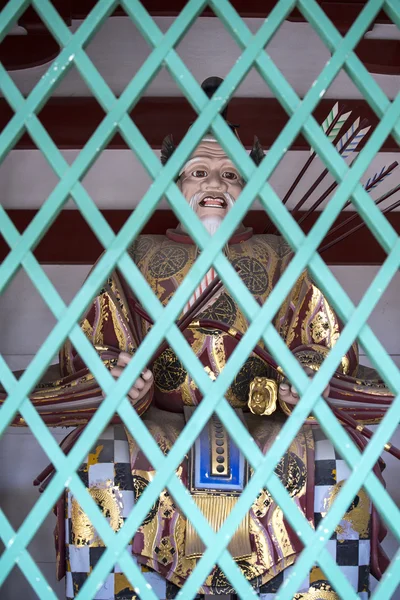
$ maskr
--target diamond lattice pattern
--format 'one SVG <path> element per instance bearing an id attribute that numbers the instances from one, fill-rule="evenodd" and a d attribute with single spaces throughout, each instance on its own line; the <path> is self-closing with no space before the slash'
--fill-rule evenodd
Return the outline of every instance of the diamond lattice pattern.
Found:
<path id="1" fill-rule="evenodd" d="M 1 160 L 12 149 L 25 128 L 61 180 L 21 236 L 0 206 L 0 229 L 11 249 L 0 269 L 0 291 L 4 290 L 21 264 L 58 321 L 23 376 L 17 382 L 0 356 L 1 379 L 9 395 L 0 412 L 0 436 L 19 411 L 57 469 L 55 476 L 16 533 L 0 510 L 0 533 L 6 548 L 0 560 L 0 585 L 17 563 L 41 599 L 57 598 L 25 548 L 65 487 L 69 487 L 108 547 L 77 597 L 91 599 L 116 561 L 143 600 L 156 598 L 125 547 L 161 491 L 167 486 L 187 518 L 194 523 L 207 549 L 179 596 L 191 600 L 214 564 L 219 564 L 242 599 L 254 594 L 227 550 L 230 538 L 262 486 L 267 486 L 305 546 L 294 572 L 279 593 L 280 599 L 291 599 L 314 562 L 319 564 L 342 598 L 356 598 L 355 592 L 324 547 L 358 489 L 363 485 L 396 536 L 400 541 L 400 512 L 371 469 L 399 421 L 400 397 L 396 398 L 362 456 L 320 395 L 345 352 L 357 336 L 389 386 L 398 395 L 400 388 L 400 373 L 365 322 L 400 265 L 399 237 L 358 182 L 389 132 L 400 141 L 400 95 L 391 103 L 352 51 L 382 7 L 398 26 L 400 22 L 399 0 L 370 0 L 344 38 L 337 31 L 315 0 L 280 0 L 254 36 L 227 0 L 210 0 L 209 4 L 242 49 L 242 55 L 210 101 L 173 49 L 207 4 L 206 0 L 190 0 L 164 35 L 138 0 L 122 0 L 121 5 L 154 50 L 117 100 L 83 49 L 118 3 L 114 0 L 99 0 L 75 34 L 71 33 L 49 0 L 10 0 L 0 15 L 1 40 L 31 3 L 63 49 L 27 98 L 23 98 L 4 68 L 0 66 L 1 91 L 16 113 L 0 136 Z M 122 529 L 115 535 L 75 472 L 115 411 L 120 416 L 158 472 L 137 503 Z M 255 471 L 236 506 L 218 533 L 213 532 L 174 472 L 215 410 Z M 318 530 L 313 531 L 274 473 L 275 467 L 311 410 L 336 448 L 346 448 L 346 460 L 353 471 Z M 204 397 L 196 412 L 196 421 L 183 431 L 168 455 L 164 456 L 125 396 L 164 336 L 196 381 Z M 56 351 L 68 336 L 107 395 L 67 458 L 63 454 L 27 396 L 46 369 Z M 223 396 L 261 335 L 270 351 L 303 397 L 266 456 L 250 443 L 243 426 Z M 118 266 L 156 323 L 116 383 L 77 324 L 103 281 Z M 212 263 L 251 324 L 217 381 L 210 380 L 174 322 Z M 308 268 L 346 325 L 339 340 L 311 383 L 270 322 L 304 268 Z M 126 251 L 164 196 L 203 252 L 166 308 L 162 307 Z M 209 127 L 240 170 L 248 184 L 212 240 L 192 212 L 173 180 Z M 296 254 L 263 308 L 258 305 L 222 252 L 224 246 L 257 196 Z M 106 251 L 68 308 L 64 303 L 31 252 L 71 195 Z M 79 181 L 117 129 L 155 181 L 125 225 L 116 236 Z M 389 256 L 356 309 L 316 251 L 350 195 L 360 214 Z M 335 194 L 308 236 L 304 235 L 267 182 L 291 142 L 302 132 L 340 183 Z M 219 113 L 253 65 L 275 94 L 291 118 L 257 169 Z M 72 165 L 68 165 L 36 116 L 54 89 L 74 64 L 107 114 Z M 166 67 L 199 116 L 164 168 L 128 115 L 162 65 Z M 354 165 L 350 169 L 327 139 L 311 114 L 340 69 L 344 68 L 381 120 Z M 331 51 L 332 57 L 302 101 L 298 97 L 263 48 L 296 5 Z M 375 593 L 376 598 L 389 598 L 400 581 L 400 571 L 393 562 Z"/>

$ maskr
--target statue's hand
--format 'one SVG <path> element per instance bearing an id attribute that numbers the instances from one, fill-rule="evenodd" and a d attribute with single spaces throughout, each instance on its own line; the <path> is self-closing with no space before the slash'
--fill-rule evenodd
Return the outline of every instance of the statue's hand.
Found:
<path id="1" fill-rule="evenodd" d="M 287 382 L 284 382 L 279 385 L 278 395 L 279 393 L 279 399 L 290 405 L 295 405 L 299 400 L 299 395 L 295 386 L 291 385 Z M 312 369 L 308 367 L 303 368 L 310 379 L 314 376 L 316 372 Z M 329 383 L 322 394 L 325 400 L 329 397 L 330 387 Z"/>
<path id="2" fill-rule="evenodd" d="M 136 401 L 141 399 L 148 393 L 152 386 L 154 381 L 152 372 L 148 369 L 145 369 L 129 391 L 128 393 L 129 397 Z M 121 352 L 119 355 L 116 366 L 111 369 L 111 374 L 117 379 L 122 373 L 124 369 L 129 363 L 133 356 L 126 352 Z"/>

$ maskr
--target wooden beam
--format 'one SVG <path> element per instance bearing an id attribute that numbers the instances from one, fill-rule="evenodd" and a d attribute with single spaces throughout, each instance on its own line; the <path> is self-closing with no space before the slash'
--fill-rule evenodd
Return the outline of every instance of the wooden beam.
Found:
<path id="1" fill-rule="evenodd" d="M 101 122 L 106 114 L 95 99 L 91 97 L 70 98 L 64 97 L 54 97 L 47 102 L 39 114 L 39 118 L 56 144 L 61 149 L 79 149 L 84 146 Z M 196 114 L 186 99 L 179 97 L 142 97 L 130 114 L 139 129 L 153 148 L 160 148 L 163 138 L 171 132 L 176 143 L 185 135 L 191 122 L 195 120 Z M 247 148 L 251 147 L 256 134 L 265 149 L 270 148 L 288 120 L 288 116 L 278 101 L 273 98 L 233 98 L 229 105 L 228 117 L 231 122 L 240 125 L 239 132 L 242 142 Z M 340 100 L 343 105 L 354 111 L 353 115 L 367 118 L 372 126 L 376 127 L 379 120 L 365 100 Z M 335 100 L 325 99 L 320 101 L 314 112 L 315 118 L 321 123 L 333 106 Z M 0 131 L 4 128 L 12 117 L 13 113 L 6 100 L 0 98 Z M 19 149 L 35 149 L 35 145 L 26 132 L 15 145 Z M 128 147 L 120 134 L 116 134 L 108 144 L 109 149 L 123 149 Z M 309 150 L 309 144 L 303 136 L 298 136 L 289 150 Z M 390 135 L 385 141 L 380 151 L 398 152 L 398 146 Z"/>
<path id="2" fill-rule="evenodd" d="M 64 210 L 56 219 L 35 250 L 35 256 L 42 264 L 93 264 L 103 251 L 102 246 L 78 210 Z M 364 227 L 355 234 L 323 253 L 323 258 L 328 264 L 343 265 L 381 265 L 387 256 L 368 228 Z M 143 233 L 164 234 L 167 228 L 176 226 L 177 220 L 172 211 L 157 210 L 143 229 Z M 8 214 L 18 229 L 22 233 L 36 214 L 36 210 L 8 210 Z M 128 210 L 104 210 L 103 214 L 115 232 L 117 233 L 132 212 Z M 255 210 L 248 213 L 244 221 L 245 225 L 253 227 L 255 233 L 262 233 L 268 221 L 264 211 Z M 388 219 L 397 232 L 400 233 L 400 212 L 395 212 L 387 215 Z M 308 232 L 320 214 L 316 212 L 305 222 L 304 231 Z M 0 260 L 4 260 L 9 250 L 4 240 L 0 237 Z M 340 216 L 338 222 L 348 217 L 349 213 Z"/>
<path id="3" fill-rule="evenodd" d="M 26 35 L 8 35 L 0 45 L 0 60 L 7 70 L 15 70 L 33 67 L 45 64 L 54 58 L 59 52 L 59 47 L 32 6 L 28 8 L 18 20 L 18 25 L 25 29 Z M 341 32 L 345 33 L 354 22 L 365 5 L 366 0 L 341 1 L 337 0 L 319 0 L 319 4 L 329 18 Z M 373 57 L 374 72 L 383 73 L 397 73 L 399 66 L 399 57 L 396 48 L 396 40 L 384 40 L 382 45 L 376 44 L 370 40 L 362 40 L 368 44 L 367 55 Z M 55 7 L 67 26 L 71 25 L 72 19 L 82 19 L 86 18 L 98 0 L 52 0 Z M 276 4 L 276 0 L 231 0 L 231 4 L 242 17 L 263 18 L 267 17 Z M 152 16 L 177 16 L 182 10 L 186 4 L 186 0 L 142 0 L 143 5 Z M 299 9 L 294 9 L 287 17 L 288 21 L 307 22 Z M 390 19 L 382 9 L 373 23 L 391 23 Z M 208 5 L 199 16 L 208 17 L 214 17 L 215 13 Z M 126 16 L 124 9 L 118 6 L 110 17 Z M 0 9 L 6 4 L 7 0 L 0 0 Z"/>
<path id="4" fill-rule="evenodd" d="M 57 57 L 60 51 L 60 47 L 50 33 L 44 31 L 40 34 L 30 34 L 18 36 L 8 36 L 1 42 L 0 49 L 0 60 L 6 70 L 11 71 L 30 68 L 40 66 L 47 63 Z"/>
<path id="5" fill-rule="evenodd" d="M 319 0 L 318 3 L 328 16 L 336 25 L 349 27 L 352 24 L 366 4 L 367 0 L 353 0 L 350 2 L 347 0 Z M 230 0 L 231 4 L 242 17 L 265 18 L 272 10 L 276 4 L 276 0 Z M 142 4 L 151 15 L 156 16 L 176 16 L 182 11 L 188 0 L 142 0 Z M 71 10 L 72 18 L 84 18 L 94 6 L 97 0 L 71 0 Z M 377 16 L 375 22 L 380 23 L 391 23 L 390 19 L 382 9 Z M 295 9 L 289 16 L 290 20 L 305 21 L 305 19 L 299 10 Z M 215 17 L 215 13 L 207 5 L 201 16 Z M 118 7 L 113 15 L 121 15 L 125 14 L 122 8 Z"/>
<path id="6" fill-rule="evenodd" d="M 362 39 L 356 47 L 356 53 L 369 72 L 378 74 L 393 75 L 397 76 L 400 75 L 400 40 L 390 39 Z"/>
<path id="7" fill-rule="evenodd" d="M 319 0 L 318 3 L 335 25 L 340 27 L 349 26 L 353 23 L 367 3 L 367 0 Z M 53 4 L 68 26 L 72 19 L 85 19 L 99 0 L 51 0 Z M 269 15 L 276 4 L 276 0 L 229 0 L 241 17 L 250 18 L 264 18 Z M 142 6 L 153 16 L 164 16 L 169 17 L 179 15 L 187 3 L 187 0 L 142 0 Z M 22 26 L 32 29 L 32 24 L 37 28 L 41 22 L 33 8 L 29 7 L 20 18 L 19 22 Z M 390 19 L 384 10 L 380 10 L 375 18 L 374 23 L 392 23 Z M 298 9 L 294 9 L 288 16 L 290 20 L 305 22 L 306 19 Z M 207 6 L 200 15 L 214 18 L 215 14 L 211 8 Z M 112 14 L 112 16 L 125 16 L 125 10 L 119 5 Z M 8 0 L 0 0 L 0 9 L 4 7 Z"/>

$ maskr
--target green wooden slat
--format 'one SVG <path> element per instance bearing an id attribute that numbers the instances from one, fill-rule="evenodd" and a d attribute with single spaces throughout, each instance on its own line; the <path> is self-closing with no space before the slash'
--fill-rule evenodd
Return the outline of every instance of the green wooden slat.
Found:
<path id="1" fill-rule="evenodd" d="M 400 582 L 400 571 L 399 567 L 400 553 L 398 549 L 391 563 L 388 567 L 381 581 L 376 588 L 371 596 L 372 600 L 379 600 L 382 598 L 391 598 L 395 592 Z"/>
<path id="2" fill-rule="evenodd" d="M 400 27 L 400 13 L 397 0 L 387 0 L 385 1 L 385 5 L 384 7 L 385 11 L 394 24 L 396 24 L 399 29 Z"/>
<path id="3" fill-rule="evenodd" d="M 42 573 L 27 551 L 25 550 L 22 554 L 21 558 L 17 563 L 25 577 L 30 584 L 34 591 L 39 592 L 41 600 L 57 600 L 57 596 L 49 585 Z M 1 528 L 2 526 L 1 536 L 5 544 L 6 544 L 15 537 L 15 532 L 9 523 L 1 508 L 0 509 Z"/>
<path id="4" fill-rule="evenodd" d="M 116 0 L 102 0 L 95 5 L 91 13 L 74 35 L 70 35 L 70 41 L 67 47 L 62 49 L 56 60 L 39 81 L 29 95 L 25 103 L 23 108 L 14 115 L 2 132 L 0 138 L 0 163 L 9 150 L 11 150 L 23 132 L 24 123 L 30 118 L 33 113 L 38 112 L 56 86 L 65 76 L 73 64 L 73 59 L 76 51 L 80 48 L 81 44 L 86 43 L 91 39 L 102 20 L 108 16 L 112 11 L 117 3 Z M 36 7 L 39 11 L 41 3 L 46 0 L 40 0 Z M 4 84 L 0 80 L 1 88 Z M 52 29 L 53 35 L 57 32 Z M 47 24 L 51 27 L 51 22 Z M 58 67 L 54 71 L 54 66 Z"/>
<path id="5" fill-rule="evenodd" d="M 378 117 L 382 117 L 390 103 L 386 95 L 375 80 L 368 71 L 356 54 L 352 54 L 348 59 L 344 67 L 348 74 L 376 113 Z M 315 0 L 299 0 L 299 8 L 305 17 L 315 29 L 320 37 L 325 41 L 329 48 L 336 48 L 341 42 L 341 36 L 337 30 L 329 20 Z M 384 5 L 388 6 L 390 3 L 379 1 L 375 2 L 371 2 L 365 8 L 363 12 L 366 12 L 369 8 L 374 11 Z M 397 142 L 400 143 L 400 124 L 396 124 L 393 134 Z M 353 30 L 357 25 L 357 20 L 352 27 Z M 398 6 L 397 8 L 397 15 L 399 15 Z"/>
<path id="6" fill-rule="evenodd" d="M 145 514 L 142 516 L 145 516 L 146 512 Z M 128 539 L 129 539 L 129 538 L 128 537 Z"/>
<path id="7" fill-rule="evenodd" d="M 72 492 L 78 499 L 80 504 L 84 510 L 95 516 L 96 517 L 91 519 L 96 529 L 104 540 L 111 544 L 114 533 L 97 506 L 93 499 L 87 491 L 79 477 L 75 474 L 70 478 L 69 486 Z M 6 546 L 11 549 L 11 554 L 3 560 L 2 556 L 0 575 L 0 582 L 3 581 L 7 574 L 13 566 L 13 562 L 20 562 L 19 555 L 12 555 L 12 551 L 16 551 L 19 540 L 14 537 L 9 538 L 8 540 L 4 539 L 3 531 L 7 531 L 8 522 L 3 514 L 0 513 L 2 536 Z M 143 585 L 147 584 L 146 583 L 129 553 L 125 552 L 120 561 L 126 573 L 132 584 L 141 580 Z M 41 445 L 46 445 L 53 453 L 52 460 L 57 468 L 60 461 L 67 462 L 63 456 L 61 457 L 62 453 L 49 431 L 45 427 L 44 432 L 45 441 L 41 441 Z M 30 403 L 21 412 L 24 417 L 32 428 L 40 429 L 40 419 Z M 144 597 L 150 600 L 155 600 L 155 596 L 149 590 Z M 40 576 L 35 576 L 34 585 L 41 584 L 36 587 L 42 588 Z M 37 512 L 41 510 L 40 501 L 35 506 L 33 512 Z M 23 537 L 23 532 L 24 524 L 19 531 L 18 538 Z M 20 551 L 21 561 L 24 557 L 27 551 Z M 43 511 L 46 514 L 52 509 L 52 504 L 47 510 Z M 29 543 L 29 540 L 25 540 L 25 544 Z M 60 459 L 58 462 L 56 456 Z M 46 589 L 50 586 L 46 585 Z"/>
<path id="8" fill-rule="evenodd" d="M 204 6 L 204 2 L 192 0 L 164 36 L 138 1 L 124 2 L 126 11 L 155 50 L 117 101 L 82 49 L 115 4 L 101 0 L 73 37 L 48 0 L 36 0 L 35 6 L 60 43 L 68 46 L 60 53 L 61 63 L 54 62 L 46 77 L 22 104 L 9 80 L 1 81 L 6 96 L 19 105 L 17 114 L 0 137 L 0 156 L 9 150 L 22 133 L 25 120 L 31 134 L 57 173 L 65 168 L 61 155 L 50 156 L 54 148 L 33 113 L 45 102 L 60 79 L 59 66 L 67 67 L 73 60 L 108 115 L 42 208 L 40 217 L 16 243 L 0 271 L 3 290 L 21 262 L 43 295 L 47 292 L 56 300 L 58 323 L 19 382 L 15 384 L 0 414 L 7 423 L 19 407 L 36 435 L 44 434 L 43 445 L 48 452 L 52 447 L 40 418 L 26 397 L 58 346 L 69 336 L 108 395 L 68 458 L 55 455 L 59 471 L 20 529 L 13 543 L 0 560 L 7 568 L 20 556 L 67 478 L 80 503 L 108 543 L 101 565 L 105 573 L 118 558 L 125 572 L 131 567 L 125 548 L 130 535 L 140 523 L 154 499 L 167 484 L 188 517 L 202 526 L 199 534 L 209 547 L 182 591 L 182 597 L 191 598 L 216 560 L 242 597 L 248 597 L 249 588 L 225 548 L 238 521 L 248 509 L 260 483 L 268 483 L 276 500 L 284 507 L 291 524 L 300 528 L 307 546 L 287 587 L 279 592 L 281 599 L 293 596 L 307 569 L 316 559 L 344 598 L 355 595 L 323 546 L 325 542 L 313 534 L 303 516 L 291 510 L 289 496 L 272 471 L 311 408 L 321 420 L 331 418 L 331 411 L 319 397 L 340 356 L 357 334 L 369 353 L 381 346 L 365 322 L 398 266 L 398 237 L 357 181 L 382 141 L 394 127 L 394 135 L 399 137 L 399 98 L 391 105 L 352 51 L 383 3 L 371 0 L 343 40 L 313 0 L 299 0 L 300 7 L 334 55 L 301 103 L 263 49 L 294 4 L 288 0 L 281 0 L 255 36 L 251 35 L 228 1 L 210 2 L 228 29 L 239 39 L 244 53 L 212 100 L 208 100 L 173 49 Z M 284 426 L 279 443 L 275 442 L 265 459 L 254 444 L 240 444 L 256 473 L 219 534 L 213 535 L 173 472 L 214 410 L 218 412 L 232 436 L 248 441 L 244 428 L 222 396 L 258 338 L 261 330 L 265 341 L 304 397 Z M 118 411 L 152 462 L 160 465 L 156 476 L 132 512 L 122 531 L 115 536 L 75 475 L 71 475 L 114 410 Z M 205 397 L 190 431 L 187 426 L 165 459 L 124 396 L 164 335 L 195 378 Z M 107 274 L 117 264 L 157 322 L 122 377 L 115 383 L 75 324 Z M 252 323 L 218 380 L 212 384 L 173 323 L 210 264 L 214 266 Z M 340 339 L 311 384 L 271 324 L 278 306 L 306 264 L 347 324 Z M 164 310 L 125 251 L 164 194 L 203 252 L 168 306 Z M 30 252 L 57 215 L 71 191 L 87 221 L 108 250 L 72 304 L 65 310 L 51 285 Z M 179 168 L 210 126 L 249 182 L 217 234 L 211 240 L 172 181 Z M 257 194 L 297 253 L 263 308 L 259 307 L 220 251 Z M 115 237 L 79 182 L 117 127 L 156 181 L 122 231 Z M 363 219 L 390 255 L 356 311 L 315 250 L 350 194 Z M 304 236 L 266 181 L 301 128 L 340 183 L 336 194 L 308 236 Z M 254 63 L 291 117 L 260 167 L 256 169 L 218 113 Z M 161 60 L 200 115 L 167 166 L 163 169 L 127 114 L 161 66 Z M 343 65 L 382 120 L 353 167 L 349 169 L 322 133 L 311 114 L 321 95 Z M 336 526 L 350 496 L 362 482 L 387 520 L 395 506 L 370 469 L 390 430 L 385 419 L 363 457 L 334 417 L 329 435 L 336 445 L 346 443 L 348 463 L 356 468 L 324 521 L 328 532 Z M 399 373 L 384 350 L 381 370 L 393 389 L 400 390 Z M 97 566 L 78 597 L 93 597 L 102 574 Z M 0 25 L 0 31 L 16 19 L 22 5 L 14 2 Z M 396 399 L 389 412 L 398 418 L 400 400 Z M 390 0 L 387 8 L 399 18 L 400 9 Z M 393 589 L 393 583 L 382 582 L 384 594 Z M 144 583 L 140 573 L 133 572 L 139 587 Z M 76 50 L 65 65 L 67 51 Z M 141 589 L 144 598 L 154 596 Z"/>
<path id="9" fill-rule="evenodd" d="M 26 9 L 30 2 L 30 0 L 9 0 L 9 1 L 0 12 L 0 42 L 2 41 L 12 27 L 12 26 L 16 24 L 18 19 L 23 13 Z"/>
<path id="10" fill-rule="evenodd" d="M 302 107 L 299 107 L 300 101 L 295 94 L 286 81 L 275 68 L 273 71 L 273 78 L 268 77 L 268 66 L 273 69 L 272 61 L 262 63 L 262 69 L 259 62 L 267 57 L 260 57 L 256 64 L 260 67 L 259 72 L 266 78 L 268 84 L 274 91 L 286 109 L 290 112 L 300 108 L 295 112 L 298 114 Z M 361 33 L 368 25 L 370 20 L 379 9 L 380 4 L 379 3 L 369 3 L 357 20 L 357 21 L 346 36 L 346 42 L 341 45 L 341 54 L 342 58 L 348 52 L 349 48 L 354 47 L 361 35 Z M 378 218 L 379 229 L 376 230 L 378 235 L 380 230 L 384 228 L 388 229 L 386 219 L 383 218 L 379 210 L 369 198 L 369 203 L 365 200 L 366 194 L 365 192 L 363 200 L 357 203 L 357 207 L 362 211 L 362 214 L 365 219 L 369 218 L 369 224 L 374 224 Z M 328 78 L 324 68 L 324 79 L 320 77 L 306 95 L 302 105 L 311 98 L 313 93 L 317 92 L 319 97 L 324 91 L 324 86 L 330 83 L 340 67 L 337 62 L 334 70 L 332 71 L 337 54 L 336 52 L 329 63 L 329 68 L 331 72 Z M 325 144 L 329 148 L 331 155 L 326 155 L 323 147 L 318 147 L 318 150 L 328 168 L 332 169 L 332 165 L 331 161 L 336 153 L 332 145 L 328 143 Z M 343 177 L 347 167 L 344 162 L 336 159 L 334 163 L 335 169 L 332 171 L 335 177 Z M 240 36 L 239 41 L 243 44 L 243 40 L 247 39 L 250 34 L 242 25 L 242 29 L 236 28 L 235 33 Z M 232 19 L 232 14 L 228 14 L 228 8 L 221 3 L 218 3 L 221 19 L 225 14 L 225 19 Z M 381 141 L 377 140 L 373 145 L 374 153 L 388 135 L 382 134 Z M 373 87 L 375 82 L 371 76 L 367 72 L 368 89 Z M 394 233 L 393 229 L 389 234 L 386 230 L 380 237 L 380 241 L 382 244 L 390 233 Z M 306 136 L 312 135 L 306 123 L 304 132 Z M 385 96 L 386 101 L 385 108 L 390 104 Z M 367 9 L 372 7 L 372 12 L 368 13 Z M 274 150 L 275 143 L 268 155 Z M 362 193 L 360 187 L 357 194 Z M 335 165 L 340 164 L 339 170 Z M 392 121 L 396 123 L 396 117 Z M 316 126 L 314 122 L 312 129 Z M 223 6 L 224 11 L 220 10 Z M 326 137 L 323 141 L 327 142 Z M 309 108 L 313 109 L 314 105 Z"/>
<path id="11" fill-rule="evenodd" d="M 43 449 L 49 454 L 49 458 L 57 465 L 56 456 L 61 462 L 64 458 L 58 446 L 46 427 L 42 426 L 41 433 L 37 438 Z M 104 518 L 90 496 L 88 496 L 75 473 L 74 478 L 78 480 L 78 490 L 74 490 L 74 482 L 70 487 L 74 492 L 80 503 L 84 506 L 87 499 L 98 513 L 96 524 L 96 529 L 100 532 L 102 527 L 98 520 L 105 521 Z M 38 416 L 30 403 L 27 400 L 21 407 L 20 411 L 22 415 L 33 430 L 37 430 L 41 427 L 40 420 Z M 65 306 L 55 290 L 53 288 L 53 292 L 49 299 L 51 307 L 56 317 L 60 315 Z M 19 235 L 11 221 L 7 230 L 8 236 L 6 239 L 11 247 Z M 4 380 L 8 369 L 2 360 L 1 369 Z M 36 282 L 40 290 L 44 287 L 45 282 L 40 279 Z M 48 509 L 50 510 L 55 500 L 47 498 Z M 84 333 L 77 327 L 77 340 Z M 128 554 L 128 565 L 132 566 L 132 558 Z M 28 261 L 35 262 L 37 261 L 31 256 L 26 259 Z M 8 525 L 7 520 L 2 523 L 5 530 Z M 2 575 L 3 579 L 6 575 L 6 571 L 3 566 Z M 35 515 L 29 517 L 35 522 Z M 129 572 L 133 573 L 127 569 L 127 575 L 129 578 Z M 87 447 L 85 454 L 90 450 Z M 29 542 L 26 538 L 25 545 Z M 33 535 L 34 531 L 33 529 L 30 535 Z M 3 539 L 6 545 L 8 541 Z M 9 568 L 13 567 L 11 562 Z M 88 347 L 92 348 L 89 342 Z M 95 359 L 98 360 L 97 354 Z M 110 528 L 107 523 L 106 527 Z M 43 272 L 44 279 L 46 277 Z M 80 463 L 83 459 L 83 454 Z"/>

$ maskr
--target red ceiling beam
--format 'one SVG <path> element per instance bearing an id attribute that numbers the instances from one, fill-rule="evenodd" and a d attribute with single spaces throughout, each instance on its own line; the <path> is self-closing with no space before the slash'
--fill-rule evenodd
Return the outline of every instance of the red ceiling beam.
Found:
<path id="1" fill-rule="evenodd" d="M 348 28 L 356 19 L 366 4 L 368 0 L 316 0 L 323 10 L 336 26 Z M 51 0 L 53 4 L 68 26 L 72 19 L 84 19 L 94 7 L 98 0 Z M 276 0 L 229 0 L 241 17 L 266 18 L 276 5 Z M 141 0 L 143 5 L 152 16 L 177 16 L 187 4 L 187 0 Z M 29 7 L 19 19 L 19 23 L 26 28 L 38 27 L 41 22 L 33 8 Z M 289 14 L 289 19 L 295 21 L 306 21 L 299 9 L 295 9 Z M 390 19 L 382 9 L 375 18 L 375 23 L 391 23 Z M 215 17 L 215 13 L 207 6 L 201 14 L 201 16 Z M 118 6 L 112 16 L 125 16 L 125 12 L 122 7 Z M 8 0 L 0 0 L 0 9 L 6 5 Z"/>
<path id="2" fill-rule="evenodd" d="M 58 147 L 62 149 L 80 149 L 85 145 L 104 117 L 104 112 L 95 99 L 90 97 L 74 98 L 60 98 L 56 97 L 49 100 L 39 114 L 39 118 Z M 180 141 L 187 131 L 189 125 L 197 116 L 185 98 L 173 97 L 162 98 L 156 97 L 143 97 L 131 112 L 132 119 L 153 148 L 160 148 L 165 135 L 172 133 L 176 142 Z M 275 98 L 233 98 L 229 106 L 229 121 L 240 125 L 239 134 L 243 144 L 248 148 L 252 146 L 254 135 L 257 135 L 265 149 L 270 148 L 287 122 L 288 116 Z M 354 111 L 354 116 L 366 117 L 374 128 L 377 124 L 379 119 L 364 100 L 342 100 L 346 107 Z M 5 100 L 0 98 L 0 131 L 4 128 L 13 116 L 13 112 Z M 313 114 L 320 123 L 324 119 L 334 104 L 334 100 L 321 100 Z M 32 149 L 36 147 L 26 132 L 17 142 L 16 149 Z M 116 133 L 108 145 L 109 149 L 123 149 L 128 147 L 120 135 Z M 310 144 L 300 135 L 292 144 L 291 150 L 307 150 Z M 396 152 L 400 149 L 392 137 L 388 137 L 380 151 Z"/>
<path id="3" fill-rule="evenodd" d="M 28 8 L 17 22 L 26 31 L 26 35 L 8 35 L 0 45 L 0 60 L 7 70 L 17 70 L 42 65 L 55 58 L 60 50 L 58 45 L 32 6 Z M 400 74 L 400 43 L 396 40 L 362 40 L 355 50 L 368 69 L 375 73 Z M 354 22 L 365 5 L 367 0 L 319 0 L 319 4 L 329 18 L 341 32 L 345 33 Z M 98 0 L 53 0 L 53 4 L 66 24 L 70 26 L 73 19 L 85 19 Z M 242 17 L 266 18 L 275 6 L 277 0 L 231 0 L 232 5 Z M 142 0 L 143 5 L 152 16 L 177 16 L 186 4 L 186 0 Z M 288 17 L 289 21 L 306 22 L 301 12 L 295 8 Z M 380 11 L 373 23 L 392 23 L 384 11 Z M 214 12 L 207 6 L 200 16 L 215 17 Z M 118 6 L 111 16 L 126 16 L 123 8 Z M 0 0 L 0 9 L 4 6 L 7 0 Z"/>
<path id="4" fill-rule="evenodd" d="M 39 244 L 35 251 L 35 255 L 39 262 L 46 264 L 93 264 L 98 258 L 104 249 L 78 210 L 63 210 Z M 364 227 L 354 234 L 323 253 L 322 257 L 328 264 L 343 265 L 381 265 L 387 256 L 368 228 Z M 167 228 L 176 226 L 177 220 L 172 211 L 157 210 L 143 229 L 143 233 L 163 234 Z M 36 214 L 36 210 L 8 210 L 8 214 L 18 229 L 22 233 Z M 118 232 L 132 212 L 128 210 L 104 210 L 103 214 L 115 232 Z M 262 233 L 268 221 L 264 211 L 254 210 L 247 214 L 244 221 L 245 225 L 253 227 L 255 233 Z M 397 232 L 400 233 L 400 212 L 395 212 L 387 215 L 388 219 Z M 304 224 L 304 231 L 308 232 L 320 214 L 315 212 Z M 4 240 L 0 236 L 0 260 L 4 260 L 9 250 Z M 349 215 L 340 216 L 338 222 Z"/>
<path id="5" fill-rule="evenodd" d="M 366 4 L 367 0 L 348 0 L 344 1 L 332 0 L 319 0 L 318 3 L 326 13 L 331 20 L 338 26 L 347 28 L 352 24 Z M 242 17 L 265 18 L 272 10 L 276 4 L 276 0 L 230 0 L 231 4 Z M 149 13 L 154 16 L 177 16 L 182 10 L 187 3 L 187 0 L 142 0 L 142 3 Z M 71 12 L 72 18 L 84 18 L 88 14 L 95 4 L 97 0 L 71 0 Z M 380 23 L 391 23 L 390 19 L 382 9 L 378 14 L 375 22 Z M 299 10 L 295 9 L 289 16 L 289 20 L 301 21 L 305 21 L 305 19 Z M 215 17 L 215 13 L 207 6 L 201 16 Z M 113 15 L 125 15 L 123 9 L 119 7 Z"/>

